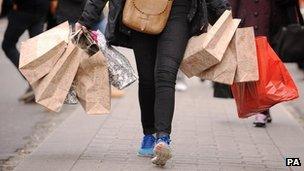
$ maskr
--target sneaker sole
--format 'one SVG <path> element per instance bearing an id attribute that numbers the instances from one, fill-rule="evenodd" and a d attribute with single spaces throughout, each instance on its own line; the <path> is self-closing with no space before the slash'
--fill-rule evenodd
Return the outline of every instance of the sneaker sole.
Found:
<path id="1" fill-rule="evenodd" d="M 137 152 L 137 156 L 142 157 L 149 158 L 153 158 L 155 156 L 153 155 L 146 155 L 138 153 Z"/>
<path id="2" fill-rule="evenodd" d="M 254 123 L 255 127 L 261 128 L 265 128 L 266 126 L 266 124 L 264 123 Z"/>
<path id="3" fill-rule="evenodd" d="M 156 144 L 154 151 L 156 156 L 152 159 L 152 163 L 159 166 L 164 166 L 169 159 L 172 158 L 171 149 L 165 145 L 163 144 L 158 144 L 157 146 Z"/>

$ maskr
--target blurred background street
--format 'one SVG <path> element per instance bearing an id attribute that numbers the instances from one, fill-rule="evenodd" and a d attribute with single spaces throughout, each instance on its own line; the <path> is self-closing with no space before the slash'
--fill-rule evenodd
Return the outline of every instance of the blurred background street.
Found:
<path id="1" fill-rule="evenodd" d="M 61 113 L 53 113 L 49 112 L 37 104 L 21 104 L 17 99 L 25 90 L 27 86 L 18 72 L 6 57 L 1 48 L 0 53 L 0 157 L 0 170 L 10 170 L 16 167 L 19 171 L 50 170 L 153 170 L 158 168 L 151 165 L 149 160 L 137 157 L 136 153 L 141 137 L 140 117 L 137 99 L 137 82 L 125 90 L 125 97 L 113 100 L 111 115 L 88 116 L 79 105 L 65 105 Z M 304 104 L 303 94 L 304 90 L 304 73 L 298 69 L 295 64 L 288 64 L 288 68 L 297 84 L 300 91 L 300 98 L 294 101 L 278 105 L 272 109 L 273 122 L 264 129 L 252 127 L 253 118 L 243 119 L 237 118 L 234 100 L 217 99 L 212 97 L 212 87 L 210 82 L 202 82 L 197 79 L 186 80 L 189 88 L 186 92 L 177 92 L 176 103 L 176 113 L 174 117 L 173 128 L 175 130 L 172 136 L 174 151 L 174 157 L 165 168 L 175 170 L 303 170 L 304 167 L 285 167 L 285 157 L 298 157 L 304 163 L 304 112 L 303 108 Z M 7 23 L 7 19 L 0 19 L 0 41 L 2 42 L 3 34 Z M 135 67 L 132 51 L 125 49 L 119 50 L 127 56 Z M 22 40 L 28 37 L 27 33 L 22 36 Z M 190 144 L 189 139 L 195 142 Z"/>

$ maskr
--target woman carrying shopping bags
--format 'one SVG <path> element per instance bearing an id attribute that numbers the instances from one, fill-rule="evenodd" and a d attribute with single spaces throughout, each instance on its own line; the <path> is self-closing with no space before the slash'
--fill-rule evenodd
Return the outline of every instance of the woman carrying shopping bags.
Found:
<path id="1" fill-rule="evenodd" d="M 149 34 L 134 30 L 127 27 L 122 22 L 123 11 L 124 3 L 129 1 L 113 0 L 109 2 L 109 17 L 105 35 L 109 44 L 132 48 L 135 55 L 139 77 L 139 100 L 141 112 L 141 119 L 144 136 L 138 152 L 139 156 L 154 156 L 152 163 L 163 166 L 167 160 L 171 158 L 170 141 L 171 125 L 174 111 L 175 99 L 175 85 L 177 72 L 183 57 L 188 40 L 192 36 L 205 32 L 208 25 L 208 16 L 211 22 L 215 22 L 225 10 L 230 7 L 226 0 L 174 0 L 167 20 L 164 29 L 158 34 Z M 79 21 L 76 25 L 79 28 L 86 28 L 91 29 L 98 21 L 102 10 L 108 0 L 89 0 Z M 145 8 L 147 11 L 155 9 L 161 9 L 158 5 L 166 3 L 170 4 L 172 0 L 165 0 L 161 1 L 133 0 L 134 8 Z M 145 7 L 146 3 L 153 3 L 153 8 Z M 141 27 L 146 23 L 142 20 Z M 140 29 L 146 29 L 144 26 Z"/>
<path id="2" fill-rule="evenodd" d="M 276 34 L 282 27 L 292 23 L 297 23 L 299 14 L 297 12 L 298 10 L 296 9 L 298 0 L 229 0 L 231 4 L 232 8 L 232 12 L 234 17 L 242 19 L 239 27 L 245 27 L 254 26 L 255 36 L 265 36 L 270 38 Z M 266 123 L 270 123 L 272 120 L 269 109 L 265 111 L 260 113 L 256 113 L 255 118 L 254 125 L 257 127 L 265 127 Z"/>

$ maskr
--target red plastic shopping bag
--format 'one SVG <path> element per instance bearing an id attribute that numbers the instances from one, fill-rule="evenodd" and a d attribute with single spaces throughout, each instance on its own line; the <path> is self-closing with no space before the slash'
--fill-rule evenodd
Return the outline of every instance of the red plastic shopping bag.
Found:
<path id="1" fill-rule="evenodd" d="M 256 39 L 257 53 L 259 69 L 259 81 L 252 82 L 238 83 L 234 83 L 231 87 L 236 102 L 238 114 L 240 118 L 245 118 L 253 115 L 257 112 L 260 112 L 270 108 L 272 106 L 281 102 L 292 100 L 299 97 L 297 88 L 288 71 L 282 62 L 277 55 L 269 45 L 266 37 L 257 37 Z"/>

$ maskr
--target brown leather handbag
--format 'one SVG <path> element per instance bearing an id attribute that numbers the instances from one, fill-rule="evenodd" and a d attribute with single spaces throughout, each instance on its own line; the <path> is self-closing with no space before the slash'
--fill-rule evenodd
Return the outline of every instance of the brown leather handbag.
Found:
<path id="1" fill-rule="evenodd" d="M 164 28 L 165 27 L 170 14 L 171 9 L 173 2 L 173 0 L 126 0 L 125 6 L 123 12 L 123 24 L 132 29 L 144 33 L 156 35 L 162 32 Z"/>

